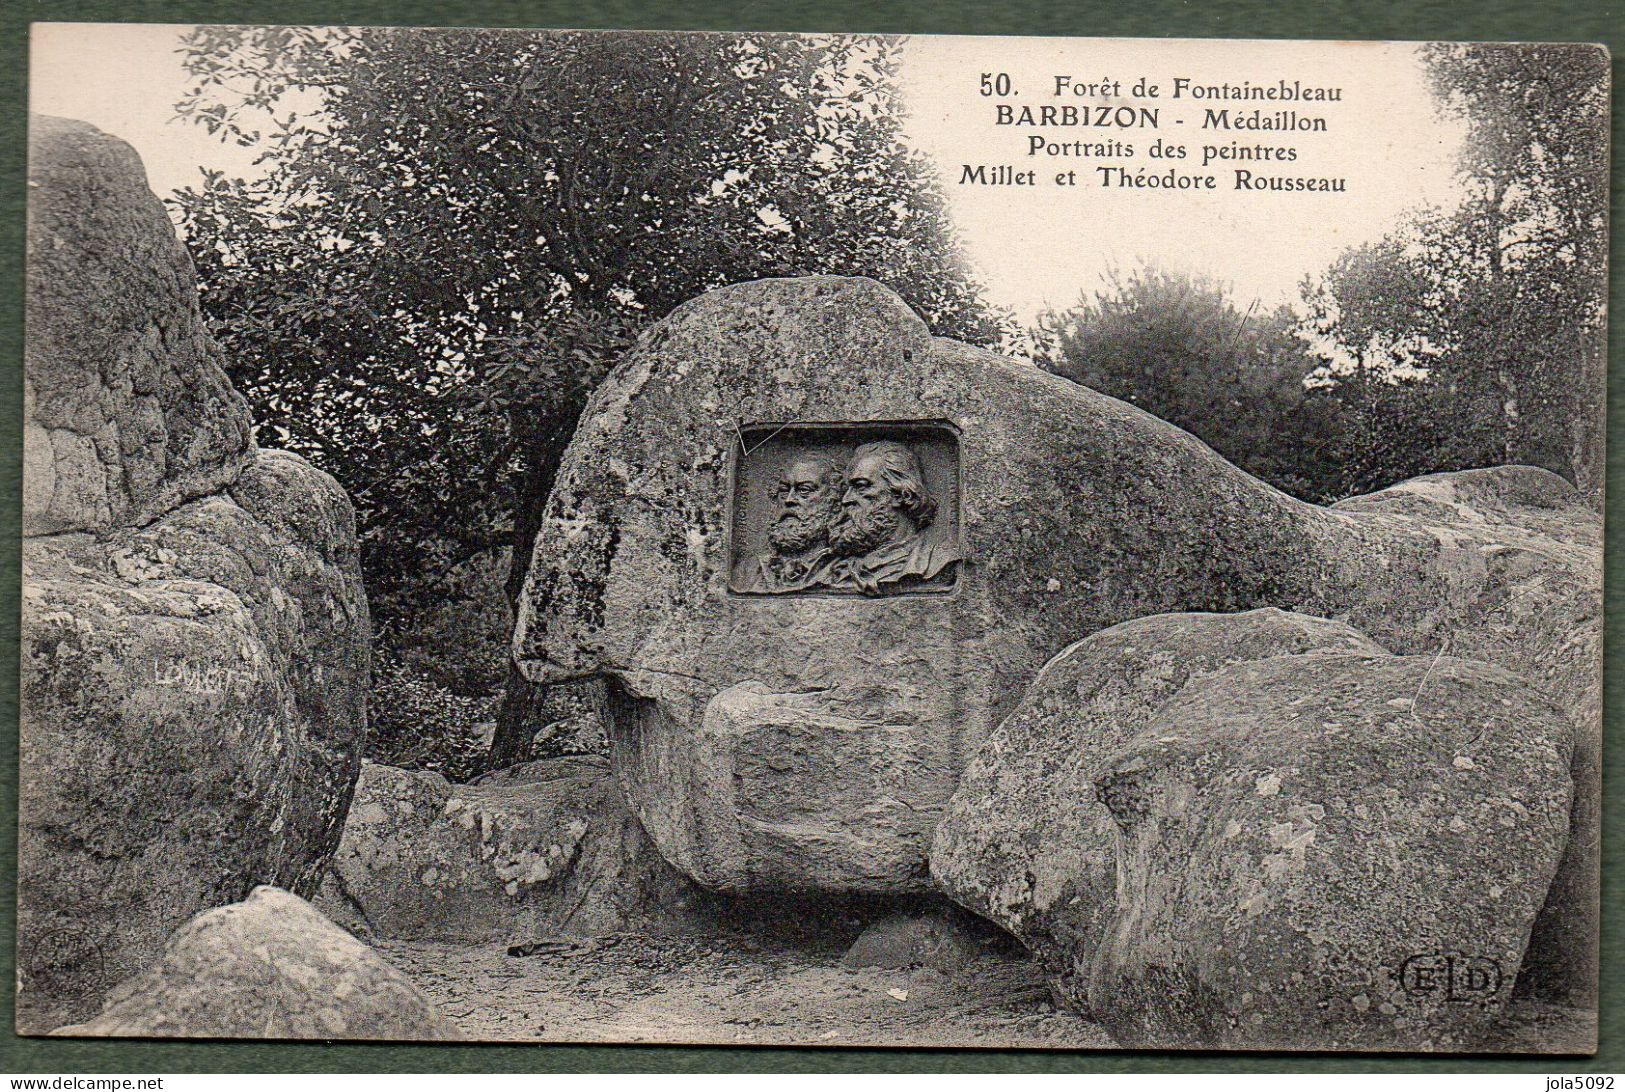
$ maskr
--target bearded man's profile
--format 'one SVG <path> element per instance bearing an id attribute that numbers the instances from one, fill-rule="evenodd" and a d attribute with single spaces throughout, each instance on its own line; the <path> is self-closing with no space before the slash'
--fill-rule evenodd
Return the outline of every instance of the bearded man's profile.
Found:
<path id="1" fill-rule="evenodd" d="M 845 477 L 837 456 L 803 451 L 787 464 L 774 491 L 781 507 L 767 534 L 768 551 L 756 557 L 743 559 L 735 568 L 732 583 L 734 590 L 748 592 L 778 592 L 797 591 L 821 582 L 824 572 L 835 557 L 830 546 L 830 532 L 840 512 L 839 504 Z"/>
<path id="2" fill-rule="evenodd" d="M 934 579 L 962 558 L 954 545 L 928 539 L 924 533 L 936 517 L 937 504 L 927 491 L 922 465 L 913 450 L 903 443 L 888 440 L 859 446 L 845 472 L 845 487 L 840 500 L 841 514 L 830 531 L 830 544 L 839 558 L 830 566 L 824 583 L 833 588 L 850 588 L 872 595 L 883 594 L 888 585 L 916 585 Z"/>

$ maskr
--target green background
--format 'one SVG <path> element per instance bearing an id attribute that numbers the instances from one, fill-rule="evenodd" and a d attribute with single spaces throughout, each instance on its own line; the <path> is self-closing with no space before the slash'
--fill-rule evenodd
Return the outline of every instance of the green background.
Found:
<path id="1" fill-rule="evenodd" d="M 1073 0 L 921 0 L 888 4 L 870 0 L 694 0 L 678 5 L 655 0 L 536 2 L 413 0 L 241 0 L 232 4 L 199 0 L 6 0 L 0 33 L 0 171 L 4 206 L 0 224 L 0 557 L 0 861 L 4 861 L 0 904 L 0 1072 L 49 1074 L 215 1072 L 787 1071 L 1123 1072 L 1128 1071 L 1495 1071 L 1536 1073 L 1625 1072 L 1617 969 L 1621 956 L 1620 769 L 1620 622 L 1625 596 L 1619 567 L 1620 501 L 1625 495 L 1625 363 L 1620 357 L 1622 304 L 1617 275 L 1610 294 L 1610 430 L 1605 709 L 1601 1052 L 1589 1059 L 1109 1052 L 1036 1052 L 537 1046 L 411 1046 L 358 1044 L 20 1040 L 11 1033 L 15 922 L 17 643 L 19 608 L 20 413 L 25 184 L 27 24 L 32 21 L 85 21 L 435 25 L 986 34 L 990 35 L 1556 41 L 1603 42 L 1615 51 L 1614 146 L 1621 142 L 1617 53 L 1625 47 L 1625 4 L 1603 0 L 1197 0 Z M 1617 168 L 1612 185 L 1613 266 L 1620 266 L 1621 186 Z"/>

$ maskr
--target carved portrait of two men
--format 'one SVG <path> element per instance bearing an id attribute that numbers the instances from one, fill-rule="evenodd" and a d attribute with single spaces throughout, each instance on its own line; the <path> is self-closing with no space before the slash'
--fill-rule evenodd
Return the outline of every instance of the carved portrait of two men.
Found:
<path id="1" fill-rule="evenodd" d="M 772 490 L 777 506 L 761 553 L 739 560 L 732 577 L 734 590 L 755 593 L 785 593 L 807 591 L 855 592 L 873 596 L 946 583 L 961 555 L 954 545 L 930 534 L 939 504 L 929 492 L 920 458 L 908 444 L 895 440 L 879 440 L 859 445 L 849 456 L 839 449 L 804 449 L 790 456 Z"/>

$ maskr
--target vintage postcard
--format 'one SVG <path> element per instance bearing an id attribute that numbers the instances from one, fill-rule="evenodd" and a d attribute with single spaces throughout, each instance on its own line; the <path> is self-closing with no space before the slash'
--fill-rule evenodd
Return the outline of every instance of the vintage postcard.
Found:
<path id="1" fill-rule="evenodd" d="M 24 498 L 18 1030 L 60 1036 L 1589 1054 L 1596 1050 L 1609 55 L 1596 45 L 1136 40 L 37 23 L 32 34 Z"/>

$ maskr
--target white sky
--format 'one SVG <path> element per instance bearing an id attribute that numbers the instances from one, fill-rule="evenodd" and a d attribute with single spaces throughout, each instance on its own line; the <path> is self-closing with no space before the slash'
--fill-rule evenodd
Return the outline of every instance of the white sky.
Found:
<path id="1" fill-rule="evenodd" d="M 223 145 L 199 126 L 174 119 L 174 107 L 186 90 L 187 80 L 176 51 L 186 27 L 157 24 L 33 24 L 30 35 L 30 111 L 84 120 L 130 143 L 143 157 L 151 186 L 161 197 L 180 187 L 198 184 L 200 165 L 239 174 L 250 171 L 256 150 Z"/>
<path id="2" fill-rule="evenodd" d="M 1461 130 L 1436 120 L 1413 46 L 1399 44 L 920 37 L 908 40 L 903 73 L 911 139 L 939 165 L 965 243 L 994 300 L 1029 320 L 1045 305 L 1065 306 L 1098 285 L 1105 270 L 1151 262 L 1170 268 L 1212 273 L 1231 283 L 1243 305 L 1255 297 L 1266 306 L 1292 297 L 1302 276 L 1324 269 L 1346 246 L 1380 236 L 1408 206 L 1453 201 L 1452 165 Z M 1120 139 L 1136 144 L 1136 165 L 1154 166 L 1143 151 L 1158 135 L 1184 143 L 1197 158 L 1202 143 L 1284 143 L 1273 134 L 1214 133 L 1199 128 L 1202 110 L 1186 101 L 1158 100 L 1164 120 L 1157 131 L 1104 129 L 1012 129 L 992 126 L 992 103 L 1099 105 L 1105 100 L 1051 96 L 1054 75 L 1071 75 L 1079 82 L 1118 78 L 1127 90 L 1140 75 L 1167 84 L 1180 74 L 1200 83 L 1290 80 L 1343 87 L 1343 102 L 1330 104 L 1253 102 L 1202 104 L 1271 112 L 1284 107 L 1329 118 L 1330 132 L 1297 135 L 1300 159 L 1291 165 L 1239 164 L 1255 171 L 1345 177 L 1345 194 L 1247 193 L 1230 190 L 1229 164 L 1205 169 L 1221 179 L 1216 193 L 1104 189 L 1093 184 L 1093 159 L 1027 157 L 1026 136 L 1039 134 L 1066 141 Z M 133 24 L 36 24 L 32 31 L 31 110 L 83 119 L 130 142 L 143 155 L 153 189 L 161 194 L 197 182 L 199 165 L 239 174 L 251 171 L 255 150 L 222 145 L 200 127 L 171 120 L 186 81 L 175 52 L 183 27 Z M 962 163 L 1010 164 L 1020 170 L 1036 169 L 1045 186 L 1030 188 L 956 185 Z M 1006 100 L 981 97 L 976 90 L 982 72 L 1009 72 L 1020 95 Z M 1056 171 L 1072 168 L 1086 184 L 1070 190 L 1046 184 Z M 1199 158 L 1179 167 L 1201 172 Z"/>

